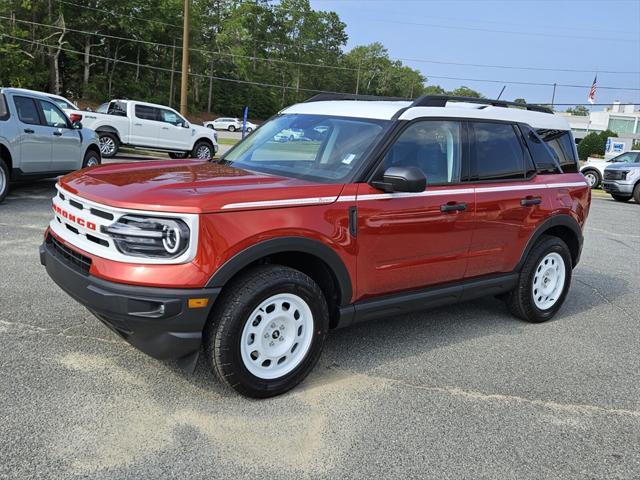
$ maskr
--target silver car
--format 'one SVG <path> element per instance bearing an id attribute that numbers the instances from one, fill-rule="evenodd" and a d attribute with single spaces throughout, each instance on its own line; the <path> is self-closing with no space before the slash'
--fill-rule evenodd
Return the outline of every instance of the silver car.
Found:
<path id="1" fill-rule="evenodd" d="M 634 154 L 628 156 L 628 161 L 625 163 L 615 163 L 607 167 L 604 171 L 604 175 L 601 187 L 617 201 L 626 202 L 633 198 L 636 203 L 640 204 L 640 152 L 627 152 Z"/>
<path id="2" fill-rule="evenodd" d="M 93 130 L 83 128 L 80 122 L 73 123 L 48 94 L 29 91 L 22 89 L 0 88 L 0 202 L 6 197 L 10 181 L 51 177 L 67 173 L 78 169 L 97 165 L 101 163 L 101 159 L 97 136 Z"/>

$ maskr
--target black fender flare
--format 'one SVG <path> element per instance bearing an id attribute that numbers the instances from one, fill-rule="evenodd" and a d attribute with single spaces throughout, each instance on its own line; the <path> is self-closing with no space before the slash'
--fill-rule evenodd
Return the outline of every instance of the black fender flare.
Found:
<path id="1" fill-rule="evenodd" d="M 566 214 L 557 214 L 545 220 L 538 226 L 529 239 L 518 263 L 514 271 L 520 271 L 529 253 L 539 238 L 552 228 L 560 226 L 569 228 L 575 236 L 578 243 L 578 250 L 573 267 L 577 265 L 579 261 L 583 242 L 583 234 L 579 224 L 574 218 Z"/>
<path id="2" fill-rule="evenodd" d="M 235 255 L 224 263 L 212 276 L 207 283 L 206 288 L 221 288 L 235 275 L 244 268 L 260 259 L 273 254 L 292 252 L 309 254 L 315 256 L 326 264 L 335 276 L 340 294 L 340 305 L 349 305 L 352 295 L 352 283 L 347 269 L 342 260 L 333 249 L 319 241 L 303 237 L 280 237 L 261 242 L 251 246 Z"/>

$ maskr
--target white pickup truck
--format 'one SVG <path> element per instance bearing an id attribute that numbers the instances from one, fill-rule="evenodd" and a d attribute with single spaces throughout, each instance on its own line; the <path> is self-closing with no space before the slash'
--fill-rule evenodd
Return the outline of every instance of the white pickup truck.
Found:
<path id="1" fill-rule="evenodd" d="M 107 113 L 73 110 L 64 111 L 77 121 L 82 121 L 83 126 L 94 130 L 98 136 L 102 158 L 112 158 L 122 146 L 167 152 L 171 158 L 190 158 L 211 159 L 218 150 L 217 135 L 215 131 L 205 127 L 191 124 L 177 112 L 169 107 L 143 102 L 128 100 L 113 100 L 108 103 Z"/>

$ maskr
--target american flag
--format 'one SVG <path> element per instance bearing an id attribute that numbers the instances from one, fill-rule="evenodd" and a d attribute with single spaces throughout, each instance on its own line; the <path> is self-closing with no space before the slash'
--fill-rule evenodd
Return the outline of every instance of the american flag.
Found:
<path id="1" fill-rule="evenodd" d="M 593 82 L 588 95 L 588 102 L 592 104 L 594 104 L 597 85 L 597 74 L 594 78 Z"/>

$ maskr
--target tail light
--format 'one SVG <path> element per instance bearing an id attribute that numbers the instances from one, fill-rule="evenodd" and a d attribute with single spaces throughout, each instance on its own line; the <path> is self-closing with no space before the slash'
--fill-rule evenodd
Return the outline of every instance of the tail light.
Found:
<path id="1" fill-rule="evenodd" d="M 82 115 L 77 113 L 74 113 L 70 114 L 70 119 L 72 123 L 80 122 L 82 119 Z"/>

